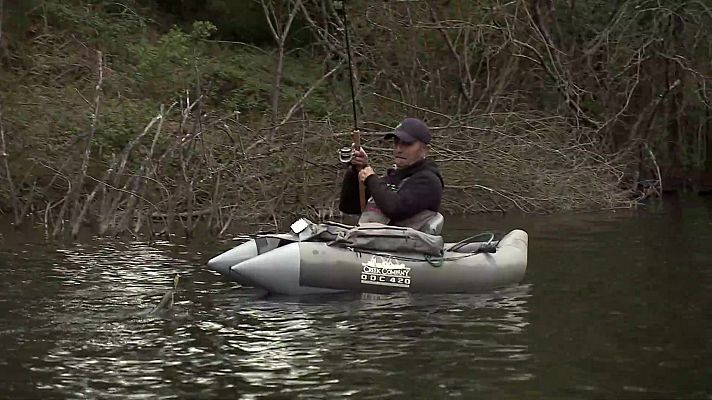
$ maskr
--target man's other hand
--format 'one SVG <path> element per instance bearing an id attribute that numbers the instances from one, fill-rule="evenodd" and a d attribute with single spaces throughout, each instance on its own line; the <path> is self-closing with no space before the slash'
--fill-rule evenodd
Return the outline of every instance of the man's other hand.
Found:
<path id="1" fill-rule="evenodd" d="M 370 166 L 365 166 L 365 167 L 361 169 L 358 175 L 358 178 L 360 182 L 365 182 L 366 179 L 370 176 L 375 174 L 373 170 Z"/>
<path id="2" fill-rule="evenodd" d="M 351 164 L 358 170 L 360 170 L 367 166 L 368 166 L 368 157 L 365 151 L 362 146 L 359 150 L 356 150 L 355 146 L 352 142 L 352 155 Z"/>

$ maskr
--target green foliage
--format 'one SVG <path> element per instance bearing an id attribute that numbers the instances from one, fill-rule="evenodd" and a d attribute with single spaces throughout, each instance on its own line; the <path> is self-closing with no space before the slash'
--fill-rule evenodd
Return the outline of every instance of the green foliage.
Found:
<path id="1" fill-rule="evenodd" d="M 122 101 L 114 99 L 107 99 L 104 103 L 97 129 L 95 143 L 105 149 L 105 153 L 117 152 L 121 151 L 126 144 L 141 133 L 144 129 L 147 123 L 154 117 L 159 108 L 149 102 L 127 101 Z"/>
<path id="2" fill-rule="evenodd" d="M 207 39 L 214 33 L 217 31 L 217 27 L 211 22 L 207 21 L 196 21 L 193 23 L 193 27 L 190 37 L 196 42 Z"/>
<path id="3" fill-rule="evenodd" d="M 288 58 L 285 63 L 285 74 L 283 95 L 288 101 L 295 102 L 313 85 L 323 72 L 321 65 L 309 60 L 305 57 L 295 58 Z M 332 102 L 326 85 L 322 84 L 314 90 L 305 104 L 306 111 L 311 113 L 316 116 L 322 116 L 328 114 L 334 107 Z"/>
<path id="4" fill-rule="evenodd" d="M 46 0 L 33 9 L 31 15 L 37 19 L 41 19 L 56 29 L 61 29 L 74 32 L 79 32 L 87 39 L 110 46 L 117 50 L 122 47 L 127 36 L 145 33 L 149 19 L 138 14 L 136 10 L 131 8 L 132 2 L 100 1 L 94 4 L 83 4 L 83 2 L 75 1 Z"/>
<path id="5" fill-rule="evenodd" d="M 35 10 L 41 4 L 40 0 L 32 0 L 30 1 L 24 1 L 4 2 L 2 26 L 3 31 L 3 35 L 10 35 L 15 37 L 19 37 L 25 32 L 31 29 L 33 22 L 31 16 L 32 10 Z"/>
<path id="6" fill-rule="evenodd" d="M 213 77 L 221 89 L 222 97 L 221 104 L 230 110 L 260 113 L 264 112 L 268 107 L 269 92 L 272 88 L 271 71 L 273 60 L 267 54 L 254 52 L 241 52 L 220 63 L 214 71 Z"/>
<path id="7" fill-rule="evenodd" d="M 198 77 L 195 72 L 202 62 L 201 58 L 204 54 L 201 41 L 209 37 L 216 29 L 214 25 L 209 22 L 201 21 L 196 21 L 193 25 L 192 33 L 186 33 L 177 27 L 173 27 L 155 43 L 145 39 L 138 44 L 129 47 L 131 54 L 136 62 L 136 79 L 153 95 L 172 93 L 178 93 L 193 85 Z"/>
<path id="8" fill-rule="evenodd" d="M 205 70 L 209 78 L 218 89 L 215 94 L 220 100 L 220 104 L 229 109 L 260 114 L 268 110 L 271 93 L 273 89 L 275 58 L 274 54 L 244 50 L 226 59 L 216 59 L 209 64 L 210 68 Z M 321 65 L 312 61 L 291 57 L 285 60 L 283 81 L 281 91 L 281 103 L 290 105 L 298 101 L 303 95 L 320 77 L 322 72 Z M 333 104 L 330 99 L 330 95 L 325 84 L 315 89 L 304 104 L 306 111 L 320 117 L 333 111 Z"/>
<path id="9" fill-rule="evenodd" d="M 210 20 L 218 29 L 218 35 L 221 39 L 245 42 L 260 45 L 273 44 L 273 38 L 266 21 L 260 1 L 248 0 L 157 0 L 158 5 L 164 10 L 175 16 L 186 25 L 198 20 Z M 296 30 L 300 30 L 298 21 L 295 25 Z M 280 1 L 275 4 L 286 3 Z"/>
<path id="10" fill-rule="evenodd" d="M 258 1 L 250 0 L 207 0 L 205 6 L 202 10 L 201 18 L 208 18 L 216 24 L 220 30 L 221 36 L 226 39 L 243 41 L 257 44 L 268 43 L 272 40 L 262 9 Z"/>

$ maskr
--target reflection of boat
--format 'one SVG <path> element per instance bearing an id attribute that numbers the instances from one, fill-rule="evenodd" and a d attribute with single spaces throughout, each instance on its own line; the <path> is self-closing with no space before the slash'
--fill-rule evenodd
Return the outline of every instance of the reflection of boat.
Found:
<path id="1" fill-rule="evenodd" d="M 458 243 L 445 243 L 441 256 L 432 256 L 409 252 L 398 252 L 338 246 L 324 241 L 300 241 L 298 233 L 293 233 L 257 236 L 215 257 L 208 262 L 208 268 L 244 285 L 261 287 L 273 293 L 293 295 L 341 292 L 345 291 L 366 292 L 385 292 L 398 291 L 440 293 L 472 293 L 486 291 L 521 281 L 525 273 L 527 261 L 528 234 L 521 230 L 513 230 L 498 241 L 475 241 L 475 237 Z"/>

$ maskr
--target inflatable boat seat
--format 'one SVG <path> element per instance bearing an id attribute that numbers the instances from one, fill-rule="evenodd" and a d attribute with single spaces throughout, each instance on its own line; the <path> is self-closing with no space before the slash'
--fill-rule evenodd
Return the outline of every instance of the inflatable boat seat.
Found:
<path id="1" fill-rule="evenodd" d="M 443 215 L 438 212 L 434 215 L 421 227 L 420 231 L 432 235 L 440 235 L 444 224 L 444 219 Z"/>

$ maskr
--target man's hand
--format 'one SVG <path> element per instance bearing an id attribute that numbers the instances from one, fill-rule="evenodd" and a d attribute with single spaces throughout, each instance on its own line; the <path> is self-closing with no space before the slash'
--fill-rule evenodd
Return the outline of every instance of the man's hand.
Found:
<path id="1" fill-rule="evenodd" d="M 358 178 L 360 182 L 365 182 L 368 177 L 375 174 L 373 170 L 370 166 L 364 166 L 366 167 L 362 168 L 358 175 Z"/>
<path id="2" fill-rule="evenodd" d="M 351 163 L 357 170 L 361 170 L 368 166 L 368 157 L 365 151 L 362 146 L 359 150 L 356 150 L 355 146 L 352 142 L 352 156 Z"/>

